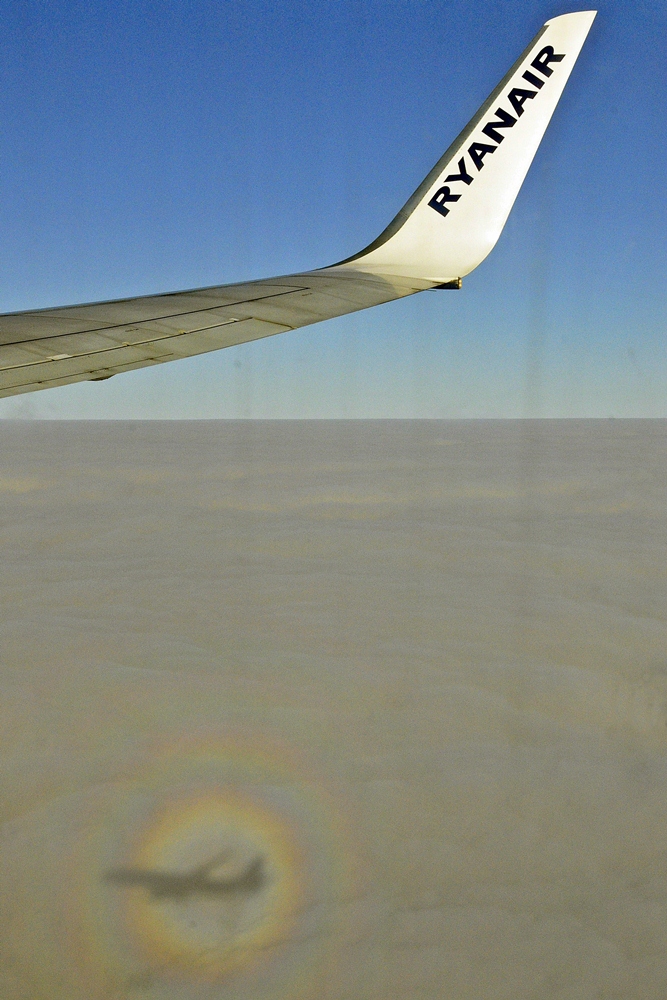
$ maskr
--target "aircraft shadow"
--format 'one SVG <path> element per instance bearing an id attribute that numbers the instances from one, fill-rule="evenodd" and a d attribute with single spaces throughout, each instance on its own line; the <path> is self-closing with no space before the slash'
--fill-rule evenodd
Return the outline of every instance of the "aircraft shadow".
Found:
<path id="1" fill-rule="evenodd" d="M 262 857 L 255 857 L 240 873 L 224 878 L 211 876 L 211 870 L 220 865 L 226 856 L 218 857 L 191 871 L 182 874 L 139 868 L 118 868 L 108 871 L 104 877 L 105 881 L 134 888 L 143 888 L 155 899 L 183 900 L 195 894 L 222 897 L 251 895 L 262 889 L 267 881 L 264 861 Z"/>

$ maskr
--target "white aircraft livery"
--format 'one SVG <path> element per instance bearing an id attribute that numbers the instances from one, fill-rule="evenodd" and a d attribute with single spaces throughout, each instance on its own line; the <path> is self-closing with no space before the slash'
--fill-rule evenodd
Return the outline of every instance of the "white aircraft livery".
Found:
<path id="1" fill-rule="evenodd" d="M 484 260 L 496 243 L 597 12 L 585 11 L 560 16 L 547 21 L 468 125 L 463 130 L 384 232 L 362 252 L 337 264 L 309 272 L 243 283 L 98 303 L 5 314 L 0 316 L 0 397 L 87 380 L 103 380 L 120 373 L 255 340 L 390 301 L 429 288 L 460 288 L 462 279 Z"/>

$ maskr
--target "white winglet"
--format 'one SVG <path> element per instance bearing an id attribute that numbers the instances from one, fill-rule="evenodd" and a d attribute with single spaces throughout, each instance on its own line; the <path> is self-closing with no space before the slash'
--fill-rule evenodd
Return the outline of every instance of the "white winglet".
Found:
<path id="1" fill-rule="evenodd" d="M 419 278 L 442 283 L 455 282 L 480 264 L 496 243 L 597 12 L 585 11 L 559 16 L 547 22 L 477 113 L 385 231 L 361 253 L 341 263 L 347 267 L 378 274 Z"/>

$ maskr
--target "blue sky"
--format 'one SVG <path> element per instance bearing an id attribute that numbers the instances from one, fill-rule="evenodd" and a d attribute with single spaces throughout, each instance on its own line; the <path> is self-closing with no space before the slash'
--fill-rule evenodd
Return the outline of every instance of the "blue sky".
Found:
<path id="1" fill-rule="evenodd" d="M 547 18 L 586 6 L 555 0 L 420 2 L 416 0 L 265 2 L 24 2 L 0 6 L 0 106 L 4 154 L 0 160 L 0 312 L 129 296 L 288 273 L 332 263 L 365 246 L 389 221 Z M 0 416 L 61 418 L 667 416 L 667 307 L 666 202 L 667 4 L 602 0 L 595 23 L 497 248 L 457 292 L 433 292 L 252 344 L 114 378 L 0 400 Z"/>

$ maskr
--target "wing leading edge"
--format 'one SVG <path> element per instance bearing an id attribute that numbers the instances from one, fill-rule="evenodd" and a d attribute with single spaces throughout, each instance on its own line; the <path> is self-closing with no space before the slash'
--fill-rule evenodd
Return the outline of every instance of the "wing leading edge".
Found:
<path id="1" fill-rule="evenodd" d="M 361 253 L 328 268 L 265 280 L 107 302 L 0 315 L 0 397 L 86 380 L 100 380 L 125 371 L 236 345 L 370 307 L 433 287 L 460 287 L 460 279 L 480 263 L 495 245 L 596 13 L 589 11 L 556 17 L 545 24 L 461 134 L 456 139 L 386 230 Z"/>

